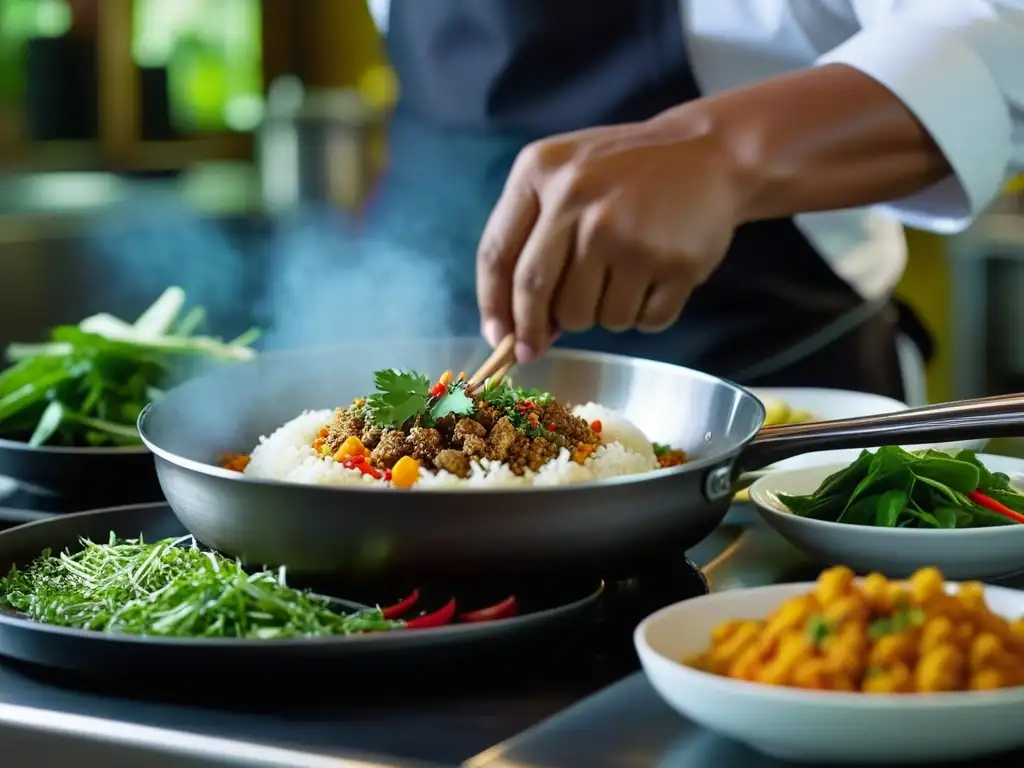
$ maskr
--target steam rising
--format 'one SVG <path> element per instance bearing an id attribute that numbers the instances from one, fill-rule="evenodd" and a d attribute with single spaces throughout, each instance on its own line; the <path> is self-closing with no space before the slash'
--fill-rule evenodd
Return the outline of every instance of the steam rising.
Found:
<path id="1" fill-rule="evenodd" d="M 396 241 L 359 236 L 335 214 L 308 214 L 280 223 L 269 245 L 267 280 L 260 314 L 270 319 L 264 349 L 286 349 L 333 342 L 391 340 L 450 335 L 453 329 L 449 309 L 451 303 L 445 266 L 432 261 L 428 253 L 413 251 Z"/>
<path id="2" fill-rule="evenodd" d="M 361 235 L 338 211 L 308 210 L 276 221 L 239 220 L 231 224 L 210 219 L 167 200 L 140 200 L 117 209 L 93 234 L 90 251 L 104 275 L 90 301 L 94 311 L 107 311 L 131 320 L 170 284 L 183 286 L 190 306 L 201 304 L 208 310 L 208 330 L 215 335 L 231 338 L 254 324 L 265 330 L 259 347 L 266 351 L 333 343 L 397 340 L 477 333 L 472 297 L 473 265 L 471 255 L 454 262 L 413 244 L 412 230 L 390 237 Z M 453 296 L 458 293 L 461 308 L 453 311 Z"/>

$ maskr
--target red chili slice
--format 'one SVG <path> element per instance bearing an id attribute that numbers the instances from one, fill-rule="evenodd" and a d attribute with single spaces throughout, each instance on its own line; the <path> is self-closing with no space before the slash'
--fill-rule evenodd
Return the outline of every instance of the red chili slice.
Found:
<path id="1" fill-rule="evenodd" d="M 381 609 L 381 613 L 385 619 L 395 619 L 407 613 L 419 601 L 420 593 L 418 589 L 414 589 L 409 595 L 398 602 L 390 606 Z"/>
<path id="2" fill-rule="evenodd" d="M 455 616 L 456 608 L 456 600 L 453 598 L 441 608 L 431 613 L 406 621 L 406 627 L 414 629 L 421 628 L 431 628 L 440 627 L 449 624 Z"/>
<path id="3" fill-rule="evenodd" d="M 498 603 L 490 606 L 466 613 L 460 614 L 459 619 L 463 622 L 470 623 L 491 621 L 496 620 L 510 618 L 516 615 L 517 611 L 517 600 L 514 594 Z"/>

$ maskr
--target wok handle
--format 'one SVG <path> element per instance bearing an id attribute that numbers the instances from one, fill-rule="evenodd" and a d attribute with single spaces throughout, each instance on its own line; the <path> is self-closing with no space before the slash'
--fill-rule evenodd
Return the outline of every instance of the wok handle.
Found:
<path id="1" fill-rule="evenodd" d="M 759 469 L 788 458 L 805 453 L 838 449 L 875 448 L 887 445 L 904 445 L 1002 437 L 1024 436 L 1024 393 L 965 400 L 864 417 L 810 423 L 773 426 L 764 428 L 745 447 L 737 459 L 733 474 Z"/>

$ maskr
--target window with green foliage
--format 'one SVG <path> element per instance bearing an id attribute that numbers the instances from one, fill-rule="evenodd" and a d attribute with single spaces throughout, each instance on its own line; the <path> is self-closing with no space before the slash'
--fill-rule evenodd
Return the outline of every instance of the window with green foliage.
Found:
<path id="1" fill-rule="evenodd" d="M 133 58 L 139 66 L 167 68 L 172 119 L 177 129 L 185 133 L 203 133 L 229 130 L 246 131 L 256 126 L 262 116 L 263 106 L 261 66 L 261 24 L 259 0 L 134 0 Z"/>
<path id="2" fill-rule="evenodd" d="M 13 102 L 21 96 L 24 80 L 24 63 L 25 44 L 32 39 L 42 37 L 61 37 L 71 28 L 71 15 L 68 3 L 64 0 L 0 0 L 0 101 Z"/>

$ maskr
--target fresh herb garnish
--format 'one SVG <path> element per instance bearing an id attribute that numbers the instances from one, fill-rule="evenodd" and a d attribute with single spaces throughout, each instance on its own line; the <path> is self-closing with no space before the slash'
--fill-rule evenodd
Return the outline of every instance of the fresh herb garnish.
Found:
<path id="1" fill-rule="evenodd" d="M 78 446 L 132 445 L 140 443 L 135 424 L 142 408 L 184 372 L 181 365 L 187 356 L 190 363 L 212 360 L 248 360 L 255 354 L 249 345 L 259 336 L 255 329 L 227 344 L 216 338 L 194 335 L 205 314 L 197 307 L 179 320 L 185 301 L 184 291 L 175 287 L 169 289 L 131 325 L 105 313 L 89 317 L 76 326 L 61 326 L 52 330 L 49 342 L 42 344 L 10 344 L 5 353 L 12 365 L 0 374 L 0 436 L 36 445 L 51 444 Z"/>
<path id="2" fill-rule="evenodd" d="M 549 393 L 536 389 L 517 388 L 504 381 L 495 385 L 485 387 L 482 399 L 508 418 L 514 427 L 530 437 L 543 436 L 550 436 L 551 432 L 546 425 L 530 418 L 531 411 L 539 414 L 539 410 L 552 402 L 552 397 Z"/>
<path id="3" fill-rule="evenodd" d="M 385 369 L 375 372 L 374 379 L 376 392 L 366 397 L 366 408 L 371 420 L 379 426 L 394 429 L 401 429 L 406 422 L 424 413 L 430 399 L 429 392 L 432 383 L 425 375 L 412 371 L 393 369 Z"/>
<path id="4" fill-rule="evenodd" d="M 25 570 L 14 568 L 0 583 L 3 599 L 12 609 L 36 621 L 83 629 L 141 635 L 270 639 L 275 638 L 350 634 L 394 629 L 403 623 L 385 620 L 379 608 L 346 615 L 333 610 L 328 598 L 286 586 L 284 570 L 247 573 L 237 562 L 197 548 L 191 536 L 148 543 L 140 539 L 119 541 L 112 535 L 105 546 L 82 539 L 82 551 L 51 556 L 48 549 Z"/>
<path id="5" fill-rule="evenodd" d="M 384 428 L 402 429 L 410 422 L 418 418 L 422 426 L 431 426 L 444 416 L 453 415 L 472 415 L 475 405 L 461 382 L 450 382 L 441 394 L 433 397 L 431 381 L 424 375 L 414 371 L 394 369 L 385 369 L 375 373 L 374 381 L 376 392 L 366 397 L 364 406 L 366 414 L 373 423 Z"/>
<path id="6" fill-rule="evenodd" d="M 810 618 L 807 623 L 806 627 L 806 631 L 812 643 L 819 647 L 832 633 L 834 628 L 821 614 Z"/>
<path id="7" fill-rule="evenodd" d="M 652 443 L 652 450 L 656 458 L 664 457 L 670 454 L 674 450 L 668 445 L 657 443 Z"/>
<path id="8" fill-rule="evenodd" d="M 467 395 L 462 385 L 454 384 L 449 385 L 446 392 L 437 399 L 431 407 L 428 414 L 430 424 L 435 423 L 442 418 L 449 415 L 469 415 L 473 413 L 475 405 L 471 397 Z"/>
<path id="9" fill-rule="evenodd" d="M 963 528 L 1020 524 L 1024 519 L 1024 495 L 1013 488 L 1005 474 L 989 472 L 971 450 L 949 453 L 934 449 L 912 452 L 890 445 L 874 452 L 864 451 L 852 464 L 826 478 L 812 494 L 793 496 L 779 493 L 779 498 L 793 514 L 823 521 L 880 527 Z"/>
<path id="10" fill-rule="evenodd" d="M 912 608 L 895 611 L 891 616 L 873 621 L 868 628 L 868 635 L 871 640 L 877 640 L 883 636 L 891 634 L 899 634 L 909 629 L 920 626 L 924 622 L 925 614 L 922 610 Z"/>

